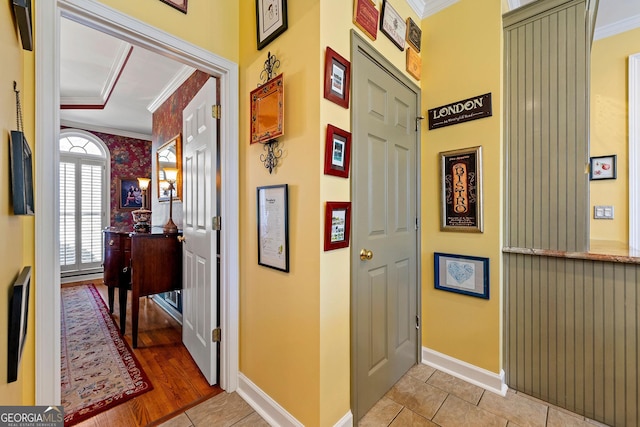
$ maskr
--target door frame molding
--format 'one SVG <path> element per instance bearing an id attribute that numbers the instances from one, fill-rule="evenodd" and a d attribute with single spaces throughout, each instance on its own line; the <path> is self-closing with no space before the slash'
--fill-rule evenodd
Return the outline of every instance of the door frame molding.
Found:
<path id="1" fill-rule="evenodd" d="M 36 205 L 41 213 L 35 217 L 35 275 L 38 287 L 35 296 L 35 405 L 59 405 L 61 400 L 60 381 L 60 282 L 59 251 L 57 237 L 59 232 L 58 191 L 57 183 L 59 164 L 58 145 L 50 143 L 59 139 L 60 128 L 59 101 L 60 22 L 61 16 L 83 24 L 211 74 L 220 79 L 220 99 L 225 112 L 220 122 L 221 160 L 223 181 L 221 215 L 226 221 L 221 233 L 220 251 L 224 255 L 220 273 L 222 282 L 220 294 L 221 324 L 225 338 L 221 346 L 220 369 L 220 386 L 229 392 L 234 391 L 238 386 L 239 322 L 238 282 L 239 278 L 239 210 L 238 195 L 239 191 L 238 114 L 238 64 L 228 60 L 104 5 L 94 0 L 59 0 L 39 2 L 35 10 L 37 24 L 35 59 L 35 97 Z"/>
<path id="2" fill-rule="evenodd" d="M 629 80 L 628 84 L 629 88 L 628 114 L 629 124 L 629 165 L 628 163 L 629 176 L 628 180 L 629 186 L 629 249 L 636 251 L 640 251 L 640 227 L 638 224 L 640 220 L 640 197 L 637 192 L 640 190 L 640 120 L 640 52 L 629 56 Z"/>
<path id="3" fill-rule="evenodd" d="M 354 60 L 356 53 L 360 51 L 367 56 L 382 69 L 395 78 L 416 94 L 416 104 L 417 108 L 416 115 L 420 117 L 421 103 L 421 90 L 415 83 L 359 35 L 356 31 L 351 29 L 351 82 L 352 93 L 354 87 L 353 83 L 357 74 L 357 67 Z M 351 250 L 351 366 L 351 410 L 355 424 L 365 414 L 358 414 L 356 406 L 357 388 L 357 349 L 355 337 L 357 322 L 356 310 L 357 304 L 356 286 L 358 270 L 353 267 L 359 260 L 359 253 L 352 241 Z M 416 245 L 416 312 L 421 320 L 421 285 L 422 281 L 421 254 L 421 137 L 422 127 L 418 124 L 418 131 L 416 135 L 416 206 L 418 222 Z M 352 156 L 351 189 L 352 206 L 356 203 L 356 196 L 355 169 L 357 165 Z M 417 331 L 417 341 L 416 356 L 419 364 L 422 359 L 422 325 Z M 351 112 L 351 128 L 355 130 L 356 110 L 352 105 Z M 352 142 L 356 142 L 357 136 L 353 134 Z"/>

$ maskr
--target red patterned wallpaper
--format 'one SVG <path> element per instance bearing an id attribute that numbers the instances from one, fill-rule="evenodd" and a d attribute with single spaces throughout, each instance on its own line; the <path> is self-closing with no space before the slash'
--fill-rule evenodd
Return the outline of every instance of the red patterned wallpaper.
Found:
<path id="1" fill-rule="evenodd" d="M 118 188 L 119 179 L 124 178 L 131 178 L 146 177 L 151 178 L 151 149 L 152 143 L 149 141 L 91 131 L 89 131 L 104 142 L 109 149 L 111 160 L 110 166 L 111 170 L 110 201 L 110 225 L 116 227 L 132 227 L 133 223 L 133 219 L 131 213 L 132 209 L 126 209 L 120 210 L 118 206 Z"/>
<path id="2" fill-rule="evenodd" d="M 197 70 L 157 109 L 152 116 L 152 130 L 153 146 L 154 152 L 160 146 L 182 132 L 182 112 L 184 109 L 206 82 L 210 76 L 202 71 Z"/>

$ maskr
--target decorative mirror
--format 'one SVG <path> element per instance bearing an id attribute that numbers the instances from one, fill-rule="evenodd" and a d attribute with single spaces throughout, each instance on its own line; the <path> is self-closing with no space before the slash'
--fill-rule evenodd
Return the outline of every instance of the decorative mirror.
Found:
<path id="1" fill-rule="evenodd" d="M 174 200 L 180 200 L 182 191 L 182 147 L 181 134 L 179 134 L 158 148 L 156 155 L 157 161 L 157 177 L 158 201 L 169 201 L 170 191 Z M 166 181 L 165 168 L 177 168 L 178 172 L 176 182 L 173 190 L 169 190 L 169 183 Z"/>

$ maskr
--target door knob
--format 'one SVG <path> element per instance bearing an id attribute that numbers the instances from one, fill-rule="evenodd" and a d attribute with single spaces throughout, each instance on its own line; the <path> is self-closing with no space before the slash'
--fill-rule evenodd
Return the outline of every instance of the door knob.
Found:
<path id="1" fill-rule="evenodd" d="M 371 260 L 373 257 L 373 252 L 369 250 L 365 249 L 362 249 L 360 252 L 360 259 L 364 261 L 365 260 Z"/>
<path id="2" fill-rule="evenodd" d="M 186 242 L 186 238 L 183 236 L 177 236 L 177 240 L 181 243 L 182 243 Z"/>

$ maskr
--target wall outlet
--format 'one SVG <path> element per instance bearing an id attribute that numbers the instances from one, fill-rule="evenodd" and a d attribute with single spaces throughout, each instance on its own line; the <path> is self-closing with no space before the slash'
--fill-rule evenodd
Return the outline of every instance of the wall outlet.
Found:
<path id="1" fill-rule="evenodd" d="M 602 205 L 600 206 L 594 206 L 594 219 L 610 219 L 610 220 L 614 219 L 614 206 Z"/>

